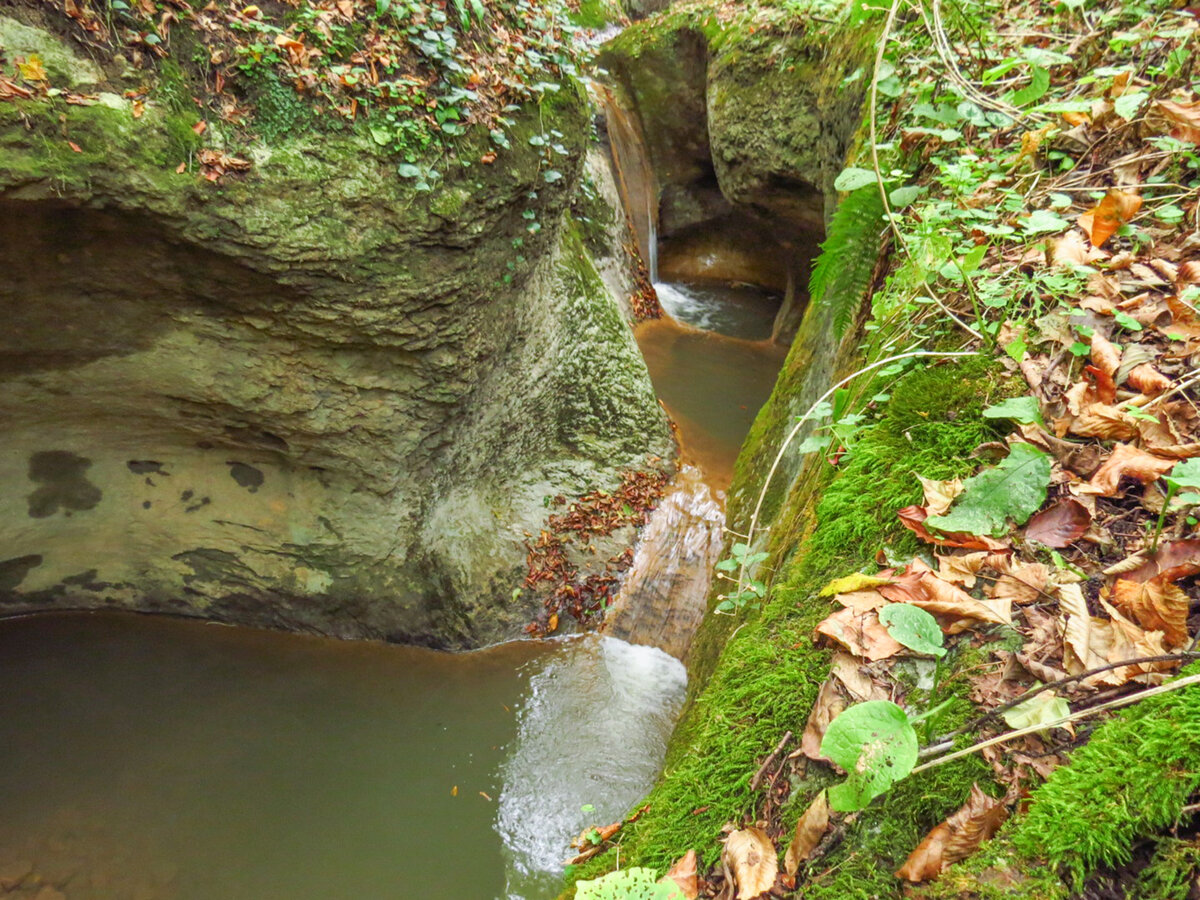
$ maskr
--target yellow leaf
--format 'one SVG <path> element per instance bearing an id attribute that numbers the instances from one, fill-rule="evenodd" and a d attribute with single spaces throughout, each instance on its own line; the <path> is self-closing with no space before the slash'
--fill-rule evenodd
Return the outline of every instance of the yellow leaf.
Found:
<path id="1" fill-rule="evenodd" d="M 819 592 L 819 596 L 825 597 L 843 593 L 849 593 L 889 583 L 889 579 L 860 573 L 853 574 L 834 579 Z"/>
<path id="2" fill-rule="evenodd" d="M 46 71 L 40 58 L 37 54 L 31 54 L 26 61 L 22 63 L 18 63 L 18 69 L 22 78 L 26 81 L 33 82 L 40 82 L 47 81 L 48 77 Z"/>

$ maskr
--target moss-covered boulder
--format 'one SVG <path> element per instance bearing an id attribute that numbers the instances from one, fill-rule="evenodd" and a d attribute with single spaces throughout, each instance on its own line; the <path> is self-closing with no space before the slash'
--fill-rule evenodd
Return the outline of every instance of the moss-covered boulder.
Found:
<path id="1" fill-rule="evenodd" d="M 483 165 L 489 139 L 467 137 L 430 192 L 397 175 L 396 160 L 363 129 L 311 131 L 234 151 L 212 125 L 199 139 L 196 113 L 166 100 L 163 74 L 144 102 L 122 96 L 111 82 L 93 85 L 94 97 L 49 95 L 0 102 L 0 292 L 7 317 L 0 357 L 6 439 L 0 458 L 0 611 L 119 606 L 334 634 L 467 646 L 514 635 L 532 611 L 520 592 L 527 534 L 538 532 L 550 497 L 615 485 L 619 472 L 671 454 L 669 433 L 628 328 L 564 210 L 579 176 L 587 121 L 585 99 L 571 80 L 513 115 L 512 150 Z M 36 37 L 68 71 L 89 65 L 36 21 L 7 21 L 3 28 Z M 539 135 L 562 147 L 553 178 Z"/>

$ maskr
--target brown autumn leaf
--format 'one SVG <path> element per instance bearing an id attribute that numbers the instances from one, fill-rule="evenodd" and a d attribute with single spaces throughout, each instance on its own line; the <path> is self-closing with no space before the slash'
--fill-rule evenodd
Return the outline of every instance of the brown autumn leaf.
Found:
<path id="1" fill-rule="evenodd" d="M 1130 477 L 1144 484 L 1148 483 L 1170 471 L 1178 460 L 1160 457 L 1125 443 L 1117 443 L 1110 457 L 1097 471 L 1088 484 L 1075 489 L 1081 493 L 1091 493 L 1107 497 L 1117 496 L 1121 477 Z"/>
<path id="2" fill-rule="evenodd" d="M 916 883 L 936 878 L 947 866 L 974 853 L 984 841 L 992 837 L 1007 818 L 1004 801 L 989 797 L 974 783 L 967 802 L 957 811 L 931 831 L 897 872 L 896 876 Z"/>
<path id="3" fill-rule="evenodd" d="M 726 838 L 722 855 L 722 862 L 732 874 L 737 886 L 736 900 L 752 900 L 773 887 L 778 873 L 778 863 L 776 849 L 769 836 L 760 829 L 753 827 L 734 831 Z"/>
<path id="4" fill-rule="evenodd" d="M 947 481 L 938 481 L 926 478 L 918 474 L 918 479 L 922 484 L 925 502 L 925 510 L 928 515 L 941 515 L 948 511 L 954 500 L 963 491 L 963 483 L 961 479 L 955 479 Z"/>
<path id="5" fill-rule="evenodd" d="M 1173 387 L 1173 382 L 1147 362 L 1134 367 L 1129 373 L 1127 379 L 1128 384 L 1140 392 L 1151 396 L 1155 396 Z"/>
<path id="6" fill-rule="evenodd" d="M 1063 643 L 1063 666 L 1070 674 L 1075 675 L 1107 665 L 1113 642 L 1111 623 L 1090 615 L 1083 593 L 1078 585 L 1064 585 L 1059 588 L 1060 608 L 1066 615 Z M 1088 679 L 1108 684 L 1124 683 L 1110 672 L 1105 672 Z"/>
<path id="7" fill-rule="evenodd" d="M 947 582 L 958 583 L 967 588 L 974 588 L 977 574 L 984 568 L 1001 569 L 1006 565 L 1008 554 L 979 551 L 957 555 L 935 555 L 939 565 L 938 577 Z"/>
<path id="8" fill-rule="evenodd" d="M 669 878 L 682 892 L 685 900 L 696 900 L 699 892 L 697 878 L 697 855 L 695 850 L 689 849 L 685 855 L 675 862 L 659 883 L 665 883 Z"/>
<path id="9" fill-rule="evenodd" d="M 1095 207 L 1079 216 L 1078 224 L 1088 236 L 1094 248 L 1103 246 L 1114 233 L 1137 213 L 1143 202 L 1141 196 L 1117 189 L 1111 189 Z"/>
<path id="10" fill-rule="evenodd" d="M 1141 583 L 1130 579 L 1118 579 L 1113 587 L 1113 605 L 1124 614 L 1130 617 L 1146 630 L 1163 632 L 1165 645 L 1169 648 L 1178 648 L 1188 641 L 1187 621 L 1190 599 L 1181 588 L 1160 576 Z"/>
<path id="11" fill-rule="evenodd" d="M 1072 265 L 1090 265 L 1107 257 L 1109 252 L 1097 248 L 1089 247 L 1083 236 L 1075 231 L 1071 231 L 1061 237 L 1050 240 L 1050 256 L 1052 265 L 1057 266 Z"/>
<path id="12" fill-rule="evenodd" d="M 1163 633 L 1158 630 L 1147 630 L 1127 618 L 1118 610 L 1106 601 L 1102 592 L 1097 601 L 1110 618 L 1113 641 L 1108 656 L 1108 662 L 1115 663 L 1124 660 L 1163 655 L 1167 653 Z M 1161 683 L 1165 677 L 1162 673 L 1175 667 L 1175 662 L 1135 664 L 1112 670 L 1118 684 L 1135 679 L 1146 684 Z M 1092 681 L 1088 678 L 1085 683 Z"/>
<path id="13" fill-rule="evenodd" d="M 879 587 L 880 593 L 894 602 L 918 606 L 934 614 L 951 618 L 949 625 L 943 625 L 943 630 L 953 634 L 966 629 L 971 624 L 960 620 L 982 621 L 998 624 L 1011 624 L 1011 615 L 1004 604 L 993 601 L 989 603 L 976 599 L 960 588 L 939 578 L 917 560 L 910 568 L 910 572 L 896 579 L 895 583 Z"/>
<path id="14" fill-rule="evenodd" d="M 1074 384 L 1064 395 L 1069 415 L 1054 421 L 1055 431 L 1060 438 L 1068 433 L 1083 437 L 1093 437 L 1107 440 L 1130 439 L 1137 434 L 1136 421 L 1131 415 L 1109 404 L 1102 402 L 1098 389 L 1085 381 Z"/>
<path id="15" fill-rule="evenodd" d="M 1099 370 L 1110 376 L 1114 374 L 1120 366 L 1121 353 L 1114 345 L 1097 330 L 1093 333 L 1090 346 L 1090 357 L 1094 366 Z"/>
<path id="16" fill-rule="evenodd" d="M 1025 527 L 1025 537 L 1048 547 L 1059 549 L 1067 547 L 1086 533 L 1092 522 L 1092 516 L 1080 502 L 1072 498 L 1064 498 L 1034 515 Z"/>
<path id="17" fill-rule="evenodd" d="M 1168 100 L 1155 101 L 1154 107 L 1171 124 L 1171 137 L 1192 143 L 1200 143 L 1200 102 L 1180 103 Z"/>
<path id="18" fill-rule="evenodd" d="M 1007 604 L 1027 604 L 1044 597 L 1050 578 L 1050 570 L 1045 564 L 1025 562 L 1006 558 L 1000 566 L 1001 576 L 988 590 L 988 595 L 994 599 L 1003 601 Z"/>
<path id="19" fill-rule="evenodd" d="M 1006 542 L 983 536 L 978 536 L 961 533 L 949 533 L 933 536 L 922 524 L 929 515 L 923 506 L 910 506 L 899 510 L 897 514 L 903 526 L 913 532 L 923 541 L 940 546 L 956 547 L 975 550 L 1006 550 L 1009 546 Z"/>
<path id="20" fill-rule="evenodd" d="M 788 876 L 795 876 L 798 871 L 800 863 L 809 858 L 829 827 L 829 809 L 825 790 L 821 790 L 813 800 L 796 825 L 792 839 L 785 854 L 784 871 Z"/>
<path id="21" fill-rule="evenodd" d="M 878 684 L 863 667 L 859 660 L 844 651 L 836 651 L 831 662 L 831 676 L 837 678 L 851 698 L 858 702 L 874 699 L 887 699 L 889 695 L 887 690 Z"/>
<path id="22" fill-rule="evenodd" d="M 874 661 L 889 658 L 900 652 L 903 648 L 880 622 L 875 611 L 861 612 L 847 607 L 830 615 L 817 626 L 816 633 L 827 637 L 844 647 L 855 655 Z"/>
<path id="23" fill-rule="evenodd" d="M 811 760 L 826 760 L 819 750 L 828 725 L 850 705 L 840 689 L 840 682 L 831 674 L 822 685 L 809 715 L 801 740 L 800 747 L 803 754 Z"/>
<path id="24" fill-rule="evenodd" d="M 1164 542 L 1150 559 L 1137 567 L 1123 573 L 1128 579 L 1139 582 L 1144 582 L 1160 576 L 1167 581 L 1176 581 L 1187 576 L 1200 573 L 1200 538 L 1187 539 Z"/>

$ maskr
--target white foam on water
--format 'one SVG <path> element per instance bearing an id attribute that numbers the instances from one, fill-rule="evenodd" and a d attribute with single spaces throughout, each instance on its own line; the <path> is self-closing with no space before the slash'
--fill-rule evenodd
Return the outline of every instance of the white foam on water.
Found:
<path id="1" fill-rule="evenodd" d="M 679 283 L 655 282 L 654 287 L 662 307 L 673 318 L 688 325 L 706 330 L 714 330 L 718 320 L 716 316 L 721 312 L 722 304 L 718 301 L 700 291 Z"/>
<path id="2" fill-rule="evenodd" d="M 501 769 L 502 784 L 496 826 L 506 847 L 508 900 L 530 900 L 557 895 L 564 861 L 575 853 L 568 843 L 586 827 L 618 821 L 647 793 L 660 771 L 668 739 L 684 699 L 687 671 L 679 661 L 658 649 L 593 634 L 563 642 L 560 651 L 533 662 L 529 694 L 518 713 L 519 733 Z"/>

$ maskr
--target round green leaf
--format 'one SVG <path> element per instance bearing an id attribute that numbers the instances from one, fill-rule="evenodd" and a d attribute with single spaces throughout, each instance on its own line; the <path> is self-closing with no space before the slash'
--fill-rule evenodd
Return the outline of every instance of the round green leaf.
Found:
<path id="1" fill-rule="evenodd" d="M 947 652 L 943 645 L 943 633 L 935 618 L 927 611 L 919 607 L 902 603 L 884 605 L 879 611 L 879 618 L 894 639 L 907 648 L 916 652 L 941 657 Z"/>
<path id="2" fill-rule="evenodd" d="M 831 788 L 828 795 L 831 807 L 839 811 L 850 811 L 864 808 L 872 799 L 909 774 L 917 762 L 918 744 L 916 734 L 903 709 L 889 701 L 880 700 L 861 703 L 844 710 L 830 725 L 821 744 L 820 755 L 828 757 L 850 774 L 846 781 Z"/>
<path id="3" fill-rule="evenodd" d="M 1166 477 L 1168 484 L 1175 490 L 1200 490 L 1200 458 L 1192 457 L 1176 464 L 1172 470 Z"/>

